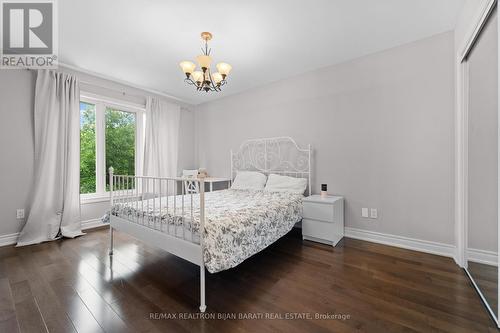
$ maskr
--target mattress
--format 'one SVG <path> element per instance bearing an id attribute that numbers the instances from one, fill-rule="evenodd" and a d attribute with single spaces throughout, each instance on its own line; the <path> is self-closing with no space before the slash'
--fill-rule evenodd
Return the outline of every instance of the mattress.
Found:
<path id="1" fill-rule="evenodd" d="M 302 219 L 302 195 L 283 192 L 273 192 L 229 189 L 220 191 L 209 192 L 205 193 L 205 213 L 204 256 L 205 265 L 209 272 L 214 273 L 234 267 L 253 255 L 259 252 L 290 231 L 296 223 Z M 183 195 L 125 202 L 118 201 L 112 208 L 112 214 L 174 236 L 194 242 L 199 244 L 199 195 Z"/>

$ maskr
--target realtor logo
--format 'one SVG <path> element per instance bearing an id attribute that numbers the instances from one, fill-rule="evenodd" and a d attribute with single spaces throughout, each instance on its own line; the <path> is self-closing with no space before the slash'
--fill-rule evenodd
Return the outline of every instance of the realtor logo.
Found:
<path id="1" fill-rule="evenodd" d="M 57 48 L 55 6 L 55 0 L 44 0 L 33 2 L 29 2 L 10 0 L 1 0 L 1 16 L 2 20 L 1 43 L 2 48 L 1 53 L 1 60 L 0 67 L 5 68 L 54 68 L 57 64 L 57 57 L 56 52 Z"/>

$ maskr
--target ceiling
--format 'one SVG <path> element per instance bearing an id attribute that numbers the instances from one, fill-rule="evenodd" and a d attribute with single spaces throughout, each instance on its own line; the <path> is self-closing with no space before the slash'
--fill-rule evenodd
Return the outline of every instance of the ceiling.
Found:
<path id="1" fill-rule="evenodd" d="M 166 93 L 179 98 L 188 103 L 197 104 L 239 92 L 301 73 L 342 62 L 447 31 L 452 30 L 464 1 L 460 0 L 256 0 L 249 1 L 229 0 L 200 1 L 158 0 L 129 1 L 109 0 L 59 0 L 60 37 L 59 58 L 63 63 Z M 183 82 L 184 75 L 177 64 L 183 60 L 195 61 L 195 56 L 201 53 L 202 42 L 199 36 L 201 31 L 211 31 L 215 37 L 210 44 L 214 63 L 225 61 L 233 66 L 227 85 L 221 93 L 199 93 Z"/>

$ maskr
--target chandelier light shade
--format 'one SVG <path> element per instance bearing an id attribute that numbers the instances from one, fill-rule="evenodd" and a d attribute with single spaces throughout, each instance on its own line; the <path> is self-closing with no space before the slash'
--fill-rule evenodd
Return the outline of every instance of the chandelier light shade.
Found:
<path id="1" fill-rule="evenodd" d="M 206 55 L 200 55 L 196 58 L 199 65 L 202 69 L 206 69 L 210 68 L 211 61 L 212 61 L 211 57 Z"/>
<path id="2" fill-rule="evenodd" d="M 221 73 L 217 72 L 212 74 L 212 78 L 215 83 L 218 84 L 223 81 L 223 77 Z"/>
<path id="3" fill-rule="evenodd" d="M 204 76 L 203 72 L 199 71 L 194 71 L 191 75 L 191 77 L 194 82 L 202 82 L 204 77 Z M 186 74 L 188 74 L 187 72 Z"/>
<path id="4" fill-rule="evenodd" d="M 188 61 L 184 61 L 180 63 L 180 65 L 184 73 L 191 73 L 195 70 L 196 66 L 193 62 Z"/>
<path id="5" fill-rule="evenodd" d="M 187 83 L 195 86 L 197 91 L 214 92 L 221 91 L 221 87 L 227 83 L 226 79 L 233 66 L 223 62 L 216 64 L 217 72 L 212 73 L 211 67 L 212 59 L 210 55 L 211 49 L 208 48 L 208 41 L 212 39 L 212 34 L 209 32 L 202 32 L 201 37 L 205 42 L 205 46 L 202 50 L 203 54 L 196 57 L 196 61 L 198 64 L 200 70 L 196 70 L 196 64 L 190 61 L 182 61 L 179 65 L 186 76 L 185 81 Z"/>
<path id="6" fill-rule="evenodd" d="M 226 63 L 218 63 L 216 66 L 220 74 L 224 77 L 228 75 L 232 68 L 232 66 Z"/>

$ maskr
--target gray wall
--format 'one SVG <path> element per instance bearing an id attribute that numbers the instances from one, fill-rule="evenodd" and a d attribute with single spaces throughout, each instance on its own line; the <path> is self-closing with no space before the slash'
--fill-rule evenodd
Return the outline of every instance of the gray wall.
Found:
<path id="1" fill-rule="evenodd" d="M 29 206 L 29 197 L 33 181 L 34 146 L 33 139 L 33 112 L 34 88 L 36 75 L 33 71 L 19 70 L 0 70 L 0 114 L 3 120 L 0 124 L 0 155 L 2 159 L 0 167 L 0 236 L 20 232 L 25 220 L 16 220 L 16 208 L 25 208 L 27 218 Z M 122 99 L 136 103 L 145 103 L 145 97 L 153 94 L 72 70 L 60 67 L 60 70 L 75 74 L 83 81 L 93 84 L 82 84 L 82 89 L 109 97 Z M 180 138 L 179 169 L 185 168 L 190 169 L 196 166 L 194 153 L 195 149 L 195 140 L 193 136 L 195 116 L 189 105 L 182 104 Z M 103 215 L 108 206 L 107 201 L 98 203 L 82 204 L 81 209 L 82 221 L 98 218 Z"/>
<path id="2" fill-rule="evenodd" d="M 200 105 L 196 108 L 197 154 L 200 167 L 206 167 L 212 175 L 229 176 L 229 149 L 236 148 L 245 139 L 261 137 L 292 136 L 302 145 L 312 144 L 314 151 L 314 168 L 313 192 L 318 192 L 320 183 L 328 183 L 330 193 L 343 194 L 346 199 L 346 226 L 450 244 L 454 244 L 454 34 L 450 32 L 345 63 L 284 80 L 237 95 Z M 361 218 L 361 207 L 379 208 L 379 219 Z"/>
<path id="3" fill-rule="evenodd" d="M 16 208 L 28 208 L 29 199 L 33 177 L 34 148 L 33 135 L 33 116 L 34 82 L 35 73 L 24 70 L 0 70 L 0 118 L 0 154 L 1 158 L 0 165 L 0 235 L 11 234 L 19 231 L 25 221 L 16 220 Z"/>

